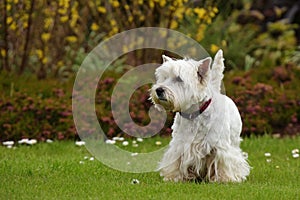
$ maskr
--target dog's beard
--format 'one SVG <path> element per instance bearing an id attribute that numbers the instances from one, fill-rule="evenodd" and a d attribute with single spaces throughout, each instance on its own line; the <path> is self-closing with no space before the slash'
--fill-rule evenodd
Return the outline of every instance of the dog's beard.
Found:
<path id="1" fill-rule="evenodd" d="M 161 100 L 157 99 L 159 100 L 153 102 L 155 102 L 155 105 L 159 105 L 160 106 L 155 106 L 159 109 L 157 110 L 161 110 L 161 106 L 162 107 L 166 110 L 173 111 L 174 109 L 174 107 L 172 103 L 166 100 Z"/>
<path id="2" fill-rule="evenodd" d="M 153 90 L 152 88 L 151 93 L 151 99 L 154 104 L 155 104 L 155 108 L 156 108 L 160 111 L 161 111 L 163 107 L 165 110 L 172 111 L 174 112 L 175 108 L 174 103 L 174 98 L 172 94 L 172 93 L 167 90 L 165 90 L 164 98 L 159 98 L 156 93 L 154 88 Z"/>

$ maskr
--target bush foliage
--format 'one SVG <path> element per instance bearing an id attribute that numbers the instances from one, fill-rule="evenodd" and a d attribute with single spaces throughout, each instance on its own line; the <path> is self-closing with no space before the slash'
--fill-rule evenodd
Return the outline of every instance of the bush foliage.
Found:
<path id="1" fill-rule="evenodd" d="M 123 1 L 119 0 L 99 1 L 61 0 L 57 1 L 17 0 L 5 0 L 0 5 L 0 20 L 5 23 L 0 23 L 0 88 L 1 92 L 0 105 L 0 140 L 15 140 L 26 137 L 35 138 L 40 140 L 77 138 L 76 131 L 73 123 L 71 106 L 73 75 L 78 69 L 88 52 L 101 41 L 115 34 L 129 29 L 146 26 L 164 27 L 180 31 L 195 39 L 213 55 L 221 47 L 224 51 L 226 66 L 225 84 L 227 94 L 234 99 L 238 106 L 244 122 L 243 135 L 248 136 L 252 134 L 259 135 L 267 133 L 278 133 L 282 135 L 292 135 L 300 133 L 300 104 L 298 84 L 299 80 L 300 54 L 295 31 L 300 26 L 279 21 L 268 22 L 264 27 L 245 18 L 241 13 L 254 13 L 257 18 L 262 15 L 250 9 L 250 2 L 230 1 L 232 3 L 230 12 L 221 11 L 223 4 L 218 4 L 222 1 L 154 0 Z M 148 49 L 148 53 L 141 50 L 129 53 L 120 59 L 119 66 L 112 69 L 99 82 L 95 100 L 98 119 L 102 127 L 109 137 L 124 134 L 115 122 L 111 110 L 110 96 L 118 80 L 126 70 L 125 64 L 137 65 L 151 62 L 154 57 L 153 51 Z M 131 98 L 129 108 L 132 119 L 139 125 L 147 125 L 149 121 L 148 113 L 151 103 L 148 99 L 150 86 L 146 85 L 138 89 Z M 165 128 L 161 131 L 160 135 L 169 135 L 173 114 L 169 114 Z M 284 8 L 276 8 L 279 13 L 284 13 Z M 127 131 L 131 129 L 128 123 Z M 45 79 L 40 82 L 36 79 Z"/>
<path id="2" fill-rule="evenodd" d="M 294 65 L 290 64 L 279 66 L 274 68 L 254 69 L 251 70 L 246 73 L 242 72 L 228 73 L 226 79 L 226 91 L 228 95 L 232 97 L 238 106 L 244 122 L 243 130 L 243 134 L 248 135 L 254 134 L 257 135 L 262 135 L 266 133 L 270 133 L 284 135 L 294 135 L 300 132 L 300 99 L 298 95 L 300 91 L 299 86 L 300 69 Z"/>
<path id="3" fill-rule="evenodd" d="M 55 139 L 59 140 L 70 139 L 74 139 L 78 138 L 73 119 L 72 112 L 72 81 L 65 83 L 52 79 L 38 80 L 31 76 L 26 78 L 18 79 L 14 76 L 0 75 L 0 89 L 5 91 L 2 95 L 0 101 L 0 131 L 1 129 L 0 141 L 11 140 L 18 140 L 22 138 L 34 138 L 43 141 L 47 139 Z M 95 100 L 96 112 L 100 125 L 109 138 L 124 134 L 115 122 L 111 109 L 111 93 L 121 74 L 108 72 L 99 82 Z M 149 124 L 148 110 L 152 103 L 148 100 L 150 85 L 145 85 L 134 92 L 130 100 L 129 109 L 132 120 L 139 125 L 143 126 Z M 172 115 L 170 114 L 166 125 L 161 132 L 162 135 L 169 135 L 171 132 Z M 126 128 L 126 132 L 131 130 L 129 122 Z"/>
<path id="4" fill-rule="evenodd" d="M 267 68 L 260 70 L 253 69 L 245 73 L 244 71 L 232 71 L 225 74 L 225 82 L 226 92 L 237 104 L 243 120 L 243 136 L 270 134 L 293 135 L 300 133 L 300 100 L 299 96 L 300 90 L 298 83 L 300 75 L 300 69 L 291 64 L 271 68 Z M 72 85 L 65 83 L 63 84 L 56 80 L 52 80 L 38 81 L 33 78 L 20 80 L 16 81 L 16 77 L 2 76 L 0 79 L 0 86 L 1 90 L 6 91 L 2 95 L 0 102 L 0 110 L 1 114 L 0 123 L 1 135 L 0 140 L 16 140 L 22 138 L 36 138 L 40 140 L 51 139 L 75 139 L 77 136 L 72 116 L 71 97 Z M 114 73 L 107 73 L 105 77 L 99 81 L 95 102 L 98 119 L 101 126 L 108 137 L 111 137 L 123 134 L 122 130 L 117 126 L 111 111 L 111 93 L 120 76 Z M 148 110 L 152 104 L 148 99 L 150 85 L 145 85 L 134 92 L 130 100 L 129 108 L 130 114 L 134 122 L 142 126 L 148 125 L 149 121 Z M 170 128 L 173 120 L 173 116 L 170 112 L 165 127 L 161 130 L 160 135 L 168 135 L 172 132 Z M 125 129 L 130 132 L 130 126 Z"/>
<path id="5" fill-rule="evenodd" d="M 0 5 L 0 21 L 6 23 L 0 24 L 0 70 L 12 71 L 22 74 L 26 72 L 34 73 L 40 80 L 48 76 L 63 77 L 70 72 L 76 71 L 82 60 L 82 54 L 86 54 L 97 44 L 104 39 L 123 31 L 139 27 L 163 27 L 173 29 L 180 30 L 187 34 L 186 29 L 186 24 L 193 24 L 195 29 L 188 34 L 199 41 L 203 39 L 205 30 L 208 24 L 211 24 L 218 11 L 217 7 L 210 3 L 205 3 L 204 7 L 195 7 L 193 3 L 187 0 L 149 0 L 127 1 L 115 0 L 103 1 L 99 0 L 91 1 L 69 0 L 49 1 L 27 0 L 5 0 Z"/>
<path id="6" fill-rule="evenodd" d="M 1 119 L 0 117 L 1 140 L 17 140 L 23 138 L 34 138 L 43 141 L 47 139 L 58 139 L 58 140 L 74 138 L 76 130 L 73 123 L 71 103 L 70 90 L 62 89 L 62 85 L 55 81 L 48 81 L 38 82 L 33 78 L 29 79 L 25 78 L 20 81 L 16 81 L 16 77 L 10 77 L 2 75 L 0 89 L 5 92 L 1 94 L 0 105 Z"/>

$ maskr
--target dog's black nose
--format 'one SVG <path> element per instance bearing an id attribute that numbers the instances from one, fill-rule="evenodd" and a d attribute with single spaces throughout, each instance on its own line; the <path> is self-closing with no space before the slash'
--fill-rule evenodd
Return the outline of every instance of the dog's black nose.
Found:
<path id="1" fill-rule="evenodd" d="M 164 92 L 164 89 L 160 87 L 161 88 L 158 88 L 156 89 L 156 93 L 158 97 L 158 98 L 162 98 L 164 95 L 163 96 Z"/>

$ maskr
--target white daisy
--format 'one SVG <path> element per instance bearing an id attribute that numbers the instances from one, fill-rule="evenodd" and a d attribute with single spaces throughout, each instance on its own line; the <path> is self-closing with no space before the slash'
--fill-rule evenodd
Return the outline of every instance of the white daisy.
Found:
<path id="1" fill-rule="evenodd" d="M 128 146 L 129 144 L 129 142 L 127 141 L 123 141 L 122 145 L 124 146 Z"/>
<path id="2" fill-rule="evenodd" d="M 80 146 L 84 146 L 85 144 L 85 142 L 83 141 L 77 141 L 76 140 L 75 145 Z"/>
<path id="3" fill-rule="evenodd" d="M 4 146 L 10 146 L 14 145 L 14 141 L 6 141 L 2 143 Z"/>
<path id="4" fill-rule="evenodd" d="M 270 157 L 271 155 L 271 153 L 267 152 L 263 155 L 265 155 L 265 157 Z"/>

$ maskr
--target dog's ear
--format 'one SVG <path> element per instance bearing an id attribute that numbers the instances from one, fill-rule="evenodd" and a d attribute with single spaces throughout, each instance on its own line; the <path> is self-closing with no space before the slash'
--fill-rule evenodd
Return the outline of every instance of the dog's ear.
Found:
<path id="1" fill-rule="evenodd" d="M 199 64 L 197 74 L 200 81 L 202 81 L 207 75 L 208 71 L 209 71 L 212 60 L 212 59 L 213 58 L 209 57 L 204 59 L 200 61 L 199 60 Z"/>
<path id="2" fill-rule="evenodd" d="M 163 63 L 169 61 L 170 61 L 172 60 L 173 59 L 165 55 L 162 55 Z"/>

